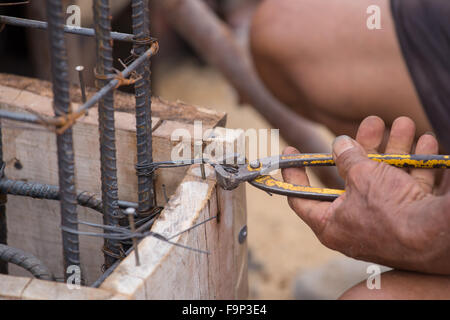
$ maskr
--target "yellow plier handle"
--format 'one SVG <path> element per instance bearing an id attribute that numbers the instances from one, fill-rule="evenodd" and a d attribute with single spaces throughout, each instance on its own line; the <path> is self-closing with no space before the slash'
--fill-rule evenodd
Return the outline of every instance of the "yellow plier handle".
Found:
<path id="1" fill-rule="evenodd" d="M 337 198 L 345 192 L 344 190 L 332 189 L 295 185 L 278 180 L 267 174 L 275 169 L 284 168 L 314 166 L 334 166 L 335 163 L 331 154 L 299 154 L 295 155 L 285 155 L 267 158 L 243 164 L 232 170 L 224 170 L 224 166 L 216 166 L 216 175 L 218 183 L 221 187 L 230 190 L 235 188 L 242 182 L 246 181 L 258 188 L 274 194 L 326 201 L 332 201 Z M 450 168 L 450 155 L 406 155 L 384 154 L 368 154 L 370 160 L 386 163 L 401 168 L 420 168 L 425 169 Z"/>

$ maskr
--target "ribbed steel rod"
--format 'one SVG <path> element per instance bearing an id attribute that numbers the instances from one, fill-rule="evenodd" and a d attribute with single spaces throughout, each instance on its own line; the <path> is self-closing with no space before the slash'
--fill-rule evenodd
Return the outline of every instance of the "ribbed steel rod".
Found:
<path id="1" fill-rule="evenodd" d="M 103 211 L 104 209 L 103 221 L 105 225 L 114 226 L 119 227 L 118 218 L 119 214 L 116 151 L 113 91 L 111 91 L 99 101 L 99 119 L 101 172 Z M 111 27 L 109 7 L 109 0 L 94 0 L 94 27 L 96 35 L 96 53 L 97 59 L 96 70 L 98 75 L 113 75 L 113 57 L 111 37 Z M 117 259 L 113 257 L 120 254 L 118 241 L 110 239 L 105 239 L 105 267 L 109 268 Z M 98 88 L 103 87 L 108 84 L 108 80 L 97 79 L 96 84 Z"/>
<path id="2" fill-rule="evenodd" d="M 31 123 L 36 124 L 52 123 L 56 123 L 55 119 L 43 116 L 39 116 L 32 114 L 23 113 L 15 112 L 4 110 L 0 110 L 0 118 L 23 122 Z M 119 84 L 119 80 L 113 79 L 108 82 L 108 84 L 101 89 L 76 111 L 76 113 L 83 113 L 96 105 L 105 95 L 109 93 L 116 88 Z M 127 67 L 122 72 L 123 77 L 128 77 L 139 65 L 143 63 L 147 60 L 157 52 L 159 48 L 157 42 L 154 42 L 149 50 L 148 50 Z"/>
<path id="3" fill-rule="evenodd" d="M 59 186 L 56 186 L 38 183 L 13 180 L 5 178 L 0 180 L 0 194 L 4 195 L 8 194 L 12 195 L 30 197 L 36 199 L 60 200 Z M 103 204 L 98 195 L 84 191 L 82 192 L 77 192 L 77 203 L 81 206 L 87 207 L 103 213 Z M 119 207 L 124 209 L 132 207 L 137 209 L 139 204 L 132 202 L 119 200 L 118 203 Z"/>
<path id="4" fill-rule="evenodd" d="M 142 78 L 135 83 L 136 109 L 136 125 L 137 147 L 137 167 L 141 167 L 153 162 L 152 157 L 152 139 L 151 116 L 151 98 L 150 59 L 138 67 L 136 72 Z M 133 48 L 135 54 L 139 56 L 145 53 L 148 49 L 150 45 L 150 34 L 149 5 L 148 0 L 132 0 L 132 23 L 134 36 L 137 41 Z M 139 213 L 144 213 L 149 211 L 155 204 L 155 195 L 153 181 L 153 174 L 147 175 L 138 175 L 138 193 Z"/>
<path id="5" fill-rule="evenodd" d="M 47 22 L 40 21 L 0 15 L 0 24 L 32 28 L 36 29 L 47 30 L 48 26 Z M 67 33 L 85 36 L 94 37 L 95 35 L 95 30 L 90 28 L 79 27 L 75 27 L 64 25 L 64 32 Z M 122 33 L 118 32 L 111 32 L 111 36 L 113 40 L 119 41 L 130 42 L 134 42 L 134 36 L 131 34 Z"/>
<path id="6" fill-rule="evenodd" d="M 8 110 L 1 109 L 0 112 L 0 118 L 29 123 L 33 123 L 35 124 L 42 123 L 42 118 L 37 116 L 38 115 L 24 113 L 8 111 Z M 47 118 L 47 119 L 51 121 L 51 118 Z"/>
<path id="7" fill-rule="evenodd" d="M 68 67 L 65 39 L 64 39 L 62 2 L 59 0 L 47 0 L 46 5 L 50 47 L 54 111 L 56 116 L 62 116 L 70 113 L 71 109 L 69 92 Z M 58 172 L 59 176 L 61 211 L 61 225 L 67 228 L 78 230 L 77 204 L 76 196 L 74 154 L 73 149 L 72 129 L 70 128 L 63 133 L 57 136 Z M 62 231 L 64 266 L 64 270 L 73 265 L 80 266 L 79 238 L 77 234 Z M 64 272 L 66 279 L 68 274 Z"/>
<path id="8" fill-rule="evenodd" d="M 7 194 L 0 194 L 0 245 L 2 244 L 7 245 L 7 229 L 6 210 Z M 2 133 L 1 122 L 0 124 L 0 168 L 4 168 L 3 152 Z M 0 261 L 0 274 L 8 274 L 8 263 L 4 261 Z M 4 180 L 4 176 L 0 176 L 0 184 Z"/>

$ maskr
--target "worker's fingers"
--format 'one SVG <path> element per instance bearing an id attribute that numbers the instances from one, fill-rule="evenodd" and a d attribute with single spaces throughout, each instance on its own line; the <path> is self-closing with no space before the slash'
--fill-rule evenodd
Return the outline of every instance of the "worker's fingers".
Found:
<path id="1" fill-rule="evenodd" d="M 304 167 L 299 167 L 297 168 L 287 168 L 282 170 L 282 174 L 284 181 L 288 182 L 287 180 L 295 181 L 293 182 L 298 185 L 310 186 L 310 183 Z M 288 147 L 284 149 L 283 154 L 285 155 L 296 154 L 300 154 L 300 153 L 296 148 L 292 147 Z"/>
<path id="2" fill-rule="evenodd" d="M 416 129 L 415 124 L 410 118 L 406 117 L 399 117 L 393 122 L 385 152 L 387 154 L 409 154 L 411 151 L 415 136 L 415 131 Z"/>
<path id="3" fill-rule="evenodd" d="M 369 116 L 362 121 L 359 127 L 356 137 L 356 141 L 365 149 L 367 153 L 377 153 L 380 146 L 383 141 L 385 130 L 385 125 L 384 121 L 380 118 L 376 116 Z"/>
<path id="4" fill-rule="evenodd" d="M 326 222 L 325 215 L 331 203 L 292 197 L 287 199 L 290 206 L 302 220 L 310 226 L 315 233 L 319 235 L 323 229 Z M 282 175 L 285 182 L 298 185 L 310 186 L 310 184 L 305 168 L 287 168 L 282 170 Z M 289 147 L 284 150 L 283 154 L 287 155 L 292 154 L 299 154 L 300 152 L 294 148 Z"/>
<path id="5" fill-rule="evenodd" d="M 343 179 L 347 181 L 350 171 L 357 166 L 361 169 L 362 166 L 367 166 L 367 170 L 371 170 L 368 168 L 376 164 L 368 158 L 366 152 L 363 147 L 354 140 L 347 136 L 338 136 L 335 140 L 333 144 L 333 157 L 340 174 Z"/>
<path id="6" fill-rule="evenodd" d="M 425 192 L 431 193 L 433 190 L 435 179 L 436 170 L 420 169 L 411 169 L 411 175 L 420 185 Z M 437 154 L 439 151 L 439 146 L 438 142 L 434 136 L 430 133 L 431 134 L 425 134 L 419 138 L 416 147 L 415 154 Z"/>

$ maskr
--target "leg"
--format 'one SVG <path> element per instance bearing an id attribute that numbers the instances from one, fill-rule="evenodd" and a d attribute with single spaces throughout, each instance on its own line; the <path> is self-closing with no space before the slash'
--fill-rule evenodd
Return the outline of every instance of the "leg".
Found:
<path id="1" fill-rule="evenodd" d="M 367 14 L 366 9 L 373 4 L 374 0 L 265 0 L 254 15 L 251 32 L 251 47 L 255 64 L 263 80 L 268 87 L 278 98 L 301 114 L 327 126 L 337 134 L 346 134 L 354 136 L 360 121 L 370 115 L 378 115 L 390 124 L 398 117 L 404 115 L 411 117 L 417 124 L 419 134 L 430 131 L 431 127 L 422 108 L 399 47 L 390 11 L 388 0 L 376 0 L 381 9 L 382 30 L 369 30 L 366 25 Z"/>
<path id="2" fill-rule="evenodd" d="M 450 299 L 450 276 L 444 276 L 428 275 L 394 270 L 381 274 L 381 289 L 377 289 L 369 290 L 366 285 L 365 281 L 355 286 L 344 293 L 340 298 L 344 300 L 358 300 L 399 299 L 406 300 Z"/>

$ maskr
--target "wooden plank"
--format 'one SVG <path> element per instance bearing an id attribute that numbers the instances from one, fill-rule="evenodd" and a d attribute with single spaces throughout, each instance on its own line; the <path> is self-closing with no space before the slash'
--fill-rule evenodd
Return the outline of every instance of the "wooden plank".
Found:
<path id="1" fill-rule="evenodd" d="M 0 274 L 0 300 L 5 299 L 11 300 L 14 299 L 20 299 L 25 288 L 30 283 L 32 279 L 28 278 L 17 277 L 13 277 L 5 275 Z"/>
<path id="2" fill-rule="evenodd" d="M 161 119 L 193 124 L 195 120 L 201 120 L 205 126 L 214 127 L 218 126 L 223 128 L 226 124 L 226 115 L 225 113 L 186 104 L 182 102 L 171 103 L 157 97 L 152 97 L 152 116 Z M 30 92 L 39 95 L 43 97 L 52 98 L 53 94 L 50 82 L 31 78 L 8 74 L 0 73 L 0 85 L 8 87 Z M 125 93 L 120 91 L 115 91 L 115 108 L 119 111 L 130 113 L 134 113 L 135 103 L 135 99 L 134 95 Z M 81 104 L 81 94 L 78 86 L 72 85 L 70 89 L 71 98 L 73 103 Z M 97 90 L 93 88 L 86 88 L 88 98 L 95 94 Z"/>
<path id="3" fill-rule="evenodd" d="M 62 267 L 59 203 L 52 201 L 44 201 L 10 196 L 7 206 L 8 214 L 9 243 L 34 254 L 46 261 L 52 261 L 49 267 L 56 276 L 63 277 Z M 7 176 L 13 179 L 40 182 L 54 185 L 58 184 L 55 134 L 39 126 L 19 123 L 2 119 L 4 146 L 4 156 L 7 163 L 6 170 Z M 74 127 L 74 138 L 76 169 L 76 182 L 78 190 L 101 194 L 100 178 L 99 145 L 97 120 L 98 114 L 96 109 L 91 109 L 88 116 L 81 119 Z M 117 112 L 116 114 L 119 196 L 120 200 L 137 201 L 137 179 L 135 173 L 136 154 L 135 119 L 132 114 Z M 35 94 L 34 93 L 0 85 L 0 107 L 14 111 L 28 110 L 47 115 L 53 115 L 51 98 Z M 92 252 L 99 252 L 102 245 L 102 239 L 81 237 L 81 255 L 83 270 L 87 284 L 93 281 L 101 274 L 102 256 L 98 255 L 90 256 Z M 157 198 L 162 206 L 165 202 L 161 185 L 165 184 L 168 197 L 172 194 L 183 177 L 187 167 L 181 169 L 158 171 L 156 182 Z M 170 159 L 170 132 L 164 127 L 156 132 L 154 141 L 155 161 Z M 98 223 L 102 222 L 101 216 L 91 210 L 79 208 L 80 220 Z M 29 274 L 12 265 L 12 273 L 25 276 Z M 155 129 L 161 121 L 153 117 L 152 125 Z M 184 126 L 186 124 L 172 123 L 168 127 Z M 17 160 L 21 165 L 20 171 L 14 166 Z M 23 239 L 24 232 L 30 236 Z M 86 231 L 94 231 L 86 228 L 80 228 Z M 74 103 L 74 108 L 79 106 Z"/>
<path id="4" fill-rule="evenodd" d="M 127 281 L 127 277 L 138 277 L 144 282 L 146 299 L 245 299 L 248 295 L 247 270 L 247 242 L 239 243 L 238 236 L 240 231 L 246 224 L 245 197 L 245 188 L 242 186 L 232 191 L 217 191 L 213 167 L 206 166 L 207 180 L 202 180 L 199 165 L 191 167 L 175 193 L 154 225 L 152 231 L 162 235 L 174 242 L 192 248 L 209 251 L 208 255 L 177 247 L 153 237 L 145 238 L 139 245 L 141 266 L 136 266 L 134 256 L 130 255 L 122 262 L 111 276 L 102 284 L 101 288 L 129 295 L 132 292 L 142 292 L 142 284 L 139 280 L 134 283 Z M 215 219 L 173 238 L 178 233 L 206 220 L 218 216 L 219 220 Z M 236 141 L 224 138 L 222 142 Z"/>
<path id="5" fill-rule="evenodd" d="M 129 296 L 116 294 L 116 293 L 104 290 L 84 287 L 69 289 L 67 285 L 63 283 L 44 281 L 36 279 L 32 279 L 22 293 L 20 299 L 25 300 L 113 300 L 122 299 L 120 300 L 130 299 Z"/>
<path id="6" fill-rule="evenodd" d="M 65 285 L 34 280 L 24 285 L 20 298 L 33 299 L 50 299 L 61 298 L 76 299 L 101 298 L 160 299 L 165 298 L 224 299 L 247 298 L 246 242 L 238 243 L 238 233 L 246 223 L 245 204 L 245 188 L 241 187 L 230 192 L 217 190 L 213 167 L 206 166 L 207 179 L 203 180 L 198 166 L 157 170 L 157 190 L 162 190 L 161 183 L 165 183 L 169 194 L 174 193 L 152 230 L 168 237 L 212 217 L 221 217 L 175 237 L 171 241 L 190 247 L 210 251 L 209 255 L 198 253 L 172 245 L 153 237 L 148 237 L 139 244 L 141 267 L 135 266 L 134 255 L 128 256 L 102 285 L 100 292 L 90 289 L 83 293 L 70 293 Z M 9 196 L 7 209 L 8 215 L 9 240 L 12 245 L 34 254 L 45 261 L 58 278 L 63 276 L 59 222 L 59 203 L 55 201 L 38 200 Z M 24 125 L 2 120 L 7 177 L 57 185 L 55 134 L 35 125 Z M 96 109 L 92 111 L 74 126 L 74 141 L 76 160 L 77 188 L 100 194 L 98 129 Z M 135 150 L 134 115 L 116 112 L 117 129 L 119 195 L 122 200 L 136 201 Z M 51 98 L 28 91 L 0 85 L 0 107 L 15 111 L 27 110 L 52 115 Z M 155 161 L 168 160 L 176 141 L 170 141 L 174 129 L 183 128 L 193 137 L 195 127 L 191 124 L 167 120 L 158 122 L 154 126 L 153 137 Z M 84 278 L 89 283 L 98 277 L 103 258 L 100 249 L 102 245 L 102 239 L 81 237 L 82 267 Z M 214 142 L 225 145 L 232 154 L 237 139 L 235 135 L 225 136 L 225 129 L 217 128 Z M 101 215 L 79 207 L 79 220 L 101 222 Z M 17 158 L 22 163 L 20 171 L 14 164 Z M 203 123 L 203 131 L 211 128 Z"/>

